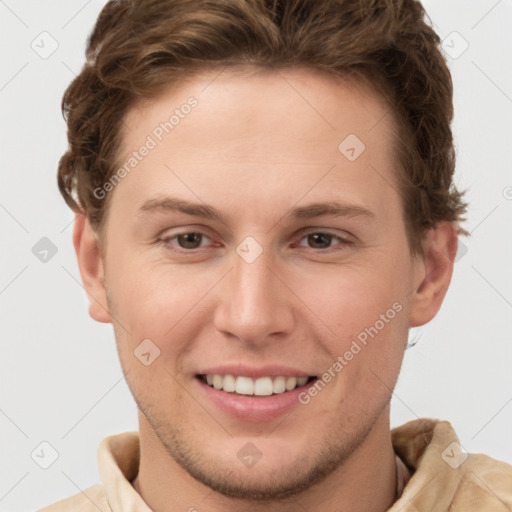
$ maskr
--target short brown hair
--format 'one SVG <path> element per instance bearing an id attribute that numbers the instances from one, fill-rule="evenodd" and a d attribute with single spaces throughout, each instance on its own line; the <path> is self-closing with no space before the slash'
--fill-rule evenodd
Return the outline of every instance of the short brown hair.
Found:
<path id="1" fill-rule="evenodd" d="M 94 228 L 101 228 L 109 202 L 93 194 L 115 173 L 122 134 L 122 123 L 128 109 L 139 99 L 149 97 L 187 75 L 207 69 L 248 64 L 271 70 L 298 67 L 331 73 L 337 76 L 355 76 L 371 84 L 388 102 L 397 126 L 396 151 L 399 167 L 397 176 L 404 207 L 404 217 L 411 253 L 421 252 L 421 240 L 426 230 L 434 227 L 438 221 L 462 221 L 467 205 L 453 183 L 455 156 L 451 126 L 453 109 L 451 76 L 440 48 L 440 39 L 427 21 L 424 9 L 417 0 L 201 0 L 110 0 L 104 7 L 88 40 L 85 66 L 67 89 L 62 100 L 62 110 L 68 125 L 69 148 L 59 161 L 58 184 L 63 197 L 73 210 L 85 212 Z M 459 234 L 470 234 L 458 225 Z"/>

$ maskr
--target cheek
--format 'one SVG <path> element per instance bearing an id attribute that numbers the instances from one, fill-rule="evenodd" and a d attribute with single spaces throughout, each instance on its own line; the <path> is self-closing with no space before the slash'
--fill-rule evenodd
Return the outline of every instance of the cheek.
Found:
<path id="1" fill-rule="evenodd" d="M 134 357 L 134 352 L 144 340 L 151 340 L 160 352 L 158 356 L 158 363 L 163 363 L 174 373 L 178 369 L 182 357 L 193 349 L 190 339 L 194 339 L 205 323 L 204 309 L 207 301 L 202 300 L 218 277 L 211 273 L 185 271 L 184 266 L 181 268 L 163 264 L 156 265 L 125 261 L 119 263 L 115 268 L 111 266 L 106 278 L 111 312 L 116 321 L 116 336 L 120 358 L 129 367 L 139 367 L 139 363 Z M 152 344 L 146 342 L 150 350 Z"/>
<path id="2" fill-rule="evenodd" d="M 183 266 L 166 264 L 161 262 L 155 263 L 143 257 L 121 258 L 114 265 L 110 265 L 107 276 L 111 299 L 118 313 L 123 316 L 126 322 L 130 323 L 136 332 L 147 327 L 161 335 L 171 328 L 176 317 L 183 316 L 192 303 L 197 301 L 207 288 L 207 282 L 200 273 L 188 270 Z"/>
<path id="3" fill-rule="evenodd" d="M 376 265 L 363 271 L 359 268 L 340 267 L 329 275 L 311 275 L 297 284 L 297 295 L 307 298 L 308 304 L 325 326 L 322 338 L 324 346 L 331 359 L 324 370 L 336 375 L 335 381 L 338 395 L 354 394 L 369 402 L 379 400 L 379 396 L 387 395 L 388 391 L 383 383 L 393 384 L 399 371 L 407 337 L 407 305 L 400 273 Z M 370 397 L 367 390 L 377 390 L 382 388 L 382 394 L 373 392 Z"/>
<path id="4" fill-rule="evenodd" d="M 403 303 L 403 294 L 400 290 L 400 276 L 395 274 L 391 269 L 373 263 L 368 265 L 355 267 L 350 265 L 332 268 L 327 271 L 321 269 L 317 272 L 308 272 L 296 279 L 294 289 L 300 298 L 304 298 L 304 302 L 331 331 L 331 337 L 344 338 L 357 335 L 361 330 L 371 326 L 397 302 Z M 388 316 L 396 317 L 395 311 L 391 311 Z"/>

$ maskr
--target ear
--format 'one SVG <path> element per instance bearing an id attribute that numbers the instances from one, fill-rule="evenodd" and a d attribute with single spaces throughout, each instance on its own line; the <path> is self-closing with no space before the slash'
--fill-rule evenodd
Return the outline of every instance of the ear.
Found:
<path id="1" fill-rule="evenodd" d="M 414 281 L 417 287 L 413 291 L 409 319 L 410 327 L 417 327 L 425 324 L 435 317 L 440 308 L 448 289 L 451 279 L 458 246 L 457 222 L 441 221 L 434 228 L 428 231 L 422 243 L 423 255 L 418 255 L 414 273 Z"/>
<path id="2" fill-rule="evenodd" d="M 95 321 L 106 323 L 110 323 L 111 319 L 108 306 L 107 296 L 104 284 L 104 269 L 99 245 L 95 234 L 91 227 L 88 219 L 84 214 L 78 213 L 75 218 L 73 237 L 73 241 L 81 276 L 89 301 L 89 314 Z"/>

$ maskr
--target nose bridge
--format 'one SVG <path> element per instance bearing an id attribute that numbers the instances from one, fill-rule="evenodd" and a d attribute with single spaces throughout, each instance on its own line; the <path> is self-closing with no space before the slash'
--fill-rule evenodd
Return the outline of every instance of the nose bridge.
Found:
<path id="1" fill-rule="evenodd" d="M 292 316 L 283 293 L 282 284 L 275 276 L 275 259 L 268 249 L 252 247 L 250 239 L 247 244 L 241 243 L 233 259 L 233 267 L 222 287 L 216 315 L 216 325 L 219 330 L 232 334 L 248 343 L 252 343 L 262 340 L 271 334 L 287 331 L 290 327 Z"/>

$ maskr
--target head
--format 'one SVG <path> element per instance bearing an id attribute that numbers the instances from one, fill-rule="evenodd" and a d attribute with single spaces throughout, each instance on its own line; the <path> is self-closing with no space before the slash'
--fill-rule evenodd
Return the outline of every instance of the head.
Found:
<path id="1" fill-rule="evenodd" d="M 170 458 L 197 480 L 228 496 L 257 499 L 291 496 L 327 476 L 360 450 L 374 431 L 388 426 L 390 397 L 400 369 L 409 328 L 425 324 L 437 314 L 448 288 L 466 204 L 452 182 L 455 162 L 450 125 L 453 111 L 451 78 L 435 35 L 418 1 L 296 0 L 195 1 L 191 0 L 109 1 L 102 11 L 88 43 L 86 65 L 64 94 L 63 107 L 68 123 L 69 149 L 59 163 L 59 188 L 77 215 L 74 238 L 82 277 L 90 299 L 90 314 L 95 320 L 113 323 L 121 363 L 144 423 Z M 236 385 L 272 386 L 277 397 L 232 398 L 230 376 L 255 377 Z M 284 377 L 310 379 L 295 391 L 278 392 Z M 254 468 L 240 462 L 245 448 L 261 455 Z M 227 391 L 213 390 L 206 381 L 219 374 Z"/>

